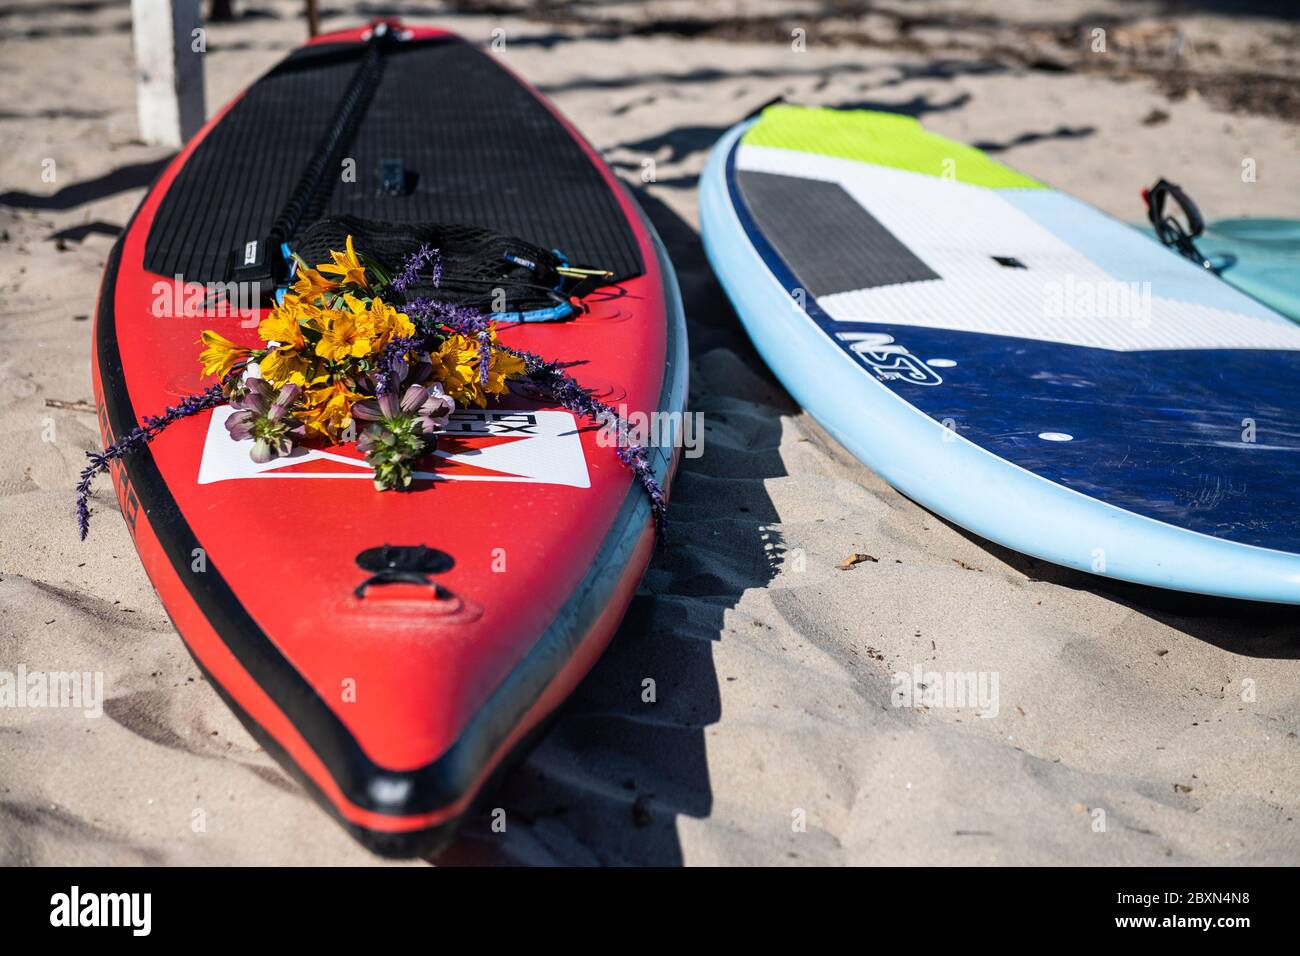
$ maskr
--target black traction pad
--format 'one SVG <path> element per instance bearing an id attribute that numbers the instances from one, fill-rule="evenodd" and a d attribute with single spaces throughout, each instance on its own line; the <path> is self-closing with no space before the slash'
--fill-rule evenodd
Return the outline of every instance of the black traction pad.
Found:
<path id="1" fill-rule="evenodd" d="M 941 278 L 837 183 L 749 170 L 737 170 L 737 177 L 743 199 L 761 230 L 785 260 L 806 291 L 817 297 L 848 291 Z"/>
<path id="2" fill-rule="evenodd" d="M 618 281 L 640 275 L 645 270 L 632 228 L 601 173 L 561 122 L 526 88 L 485 54 L 457 38 L 397 44 L 387 54 L 383 78 L 346 156 L 355 160 L 355 182 L 344 181 L 339 169 L 325 215 L 349 215 L 390 222 L 430 221 L 476 225 L 562 251 L 576 264 L 611 270 Z M 201 283 L 224 281 L 230 252 L 250 239 L 265 237 L 318 144 L 365 51 L 364 44 L 323 44 L 298 50 L 253 85 L 196 149 L 165 195 L 146 241 L 144 267 L 151 272 Z M 405 171 L 406 190 L 397 196 L 380 192 L 382 163 L 398 159 Z"/>

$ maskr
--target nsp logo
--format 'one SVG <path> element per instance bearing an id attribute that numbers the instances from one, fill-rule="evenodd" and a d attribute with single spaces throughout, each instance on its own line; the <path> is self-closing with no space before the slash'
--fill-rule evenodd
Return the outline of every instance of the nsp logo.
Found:
<path id="1" fill-rule="evenodd" d="M 895 343 L 891 335 L 880 333 L 854 332 L 839 332 L 835 335 L 882 381 L 904 381 L 914 384 L 930 386 L 942 384 L 943 379 L 927 364 L 913 355 L 903 346 Z"/>

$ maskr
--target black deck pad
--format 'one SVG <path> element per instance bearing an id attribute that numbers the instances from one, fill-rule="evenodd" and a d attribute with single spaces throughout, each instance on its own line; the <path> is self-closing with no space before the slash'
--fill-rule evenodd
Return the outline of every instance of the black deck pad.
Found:
<path id="1" fill-rule="evenodd" d="M 430 221 L 476 225 L 564 252 L 574 264 L 611 270 L 620 281 L 644 272 L 634 234 L 615 196 L 580 145 L 534 95 L 484 53 L 457 39 L 398 44 L 388 53 L 382 80 L 346 156 L 355 160 L 355 182 L 335 179 L 325 213 L 392 222 Z M 145 269 L 195 282 L 224 282 L 229 255 L 236 246 L 267 234 L 330 122 L 365 50 L 363 44 L 328 44 L 298 50 L 251 87 L 195 151 L 166 194 L 146 241 Z M 401 161 L 406 188 L 397 196 L 380 191 L 383 162 Z"/>
<path id="2" fill-rule="evenodd" d="M 837 183 L 742 169 L 736 174 L 743 198 L 756 222 L 810 294 L 817 296 L 917 281 L 941 278 Z"/>

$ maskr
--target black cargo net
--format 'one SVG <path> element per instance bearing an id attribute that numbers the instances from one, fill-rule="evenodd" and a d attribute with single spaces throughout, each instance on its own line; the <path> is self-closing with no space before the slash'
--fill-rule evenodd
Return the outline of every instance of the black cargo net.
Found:
<path id="1" fill-rule="evenodd" d="M 567 299 L 578 287 L 579 281 L 558 271 L 568 265 L 549 250 L 478 227 L 452 224 L 425 223 L 393 224 L 348 217 L 329 217 L 310 226 L 293 246 L 293 252 L 309 266 L 331 262 L 330 252 L 344 250 L 349 235 L 365 258 L 382 266 L 392 279 L 397 279 L 403 299 L 432 298 L 487 314 L 515 313 L 559 309 L 568 315 Z"/>

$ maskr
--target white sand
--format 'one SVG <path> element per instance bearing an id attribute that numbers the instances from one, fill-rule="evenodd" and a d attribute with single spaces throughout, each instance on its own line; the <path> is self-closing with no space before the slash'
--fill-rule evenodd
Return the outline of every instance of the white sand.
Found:
<path id="1" fill-rule="evenodd" d="M 978 68 L 962 51 L 819 45 L 815 28 L 802 55 L 784 43 L 627 36 L 571 40 L 572 26 L 515 19 L 436 19 L 481 41 L 505 27 L 508 64 L 546 91 L 635 186 L 671 249 L 691 319 L 692 407 L 707 417 L 705 456 L 685 463 L 676 487 L 671 530 L 616 641 L 532 756 L 484 801 L 446 862 L 607 863 L 1298 863 L 1299 630 L 1290 614 L 1109 585 L 972 539 L 899 495 L 820 432 L 754 356 L 698 245 L 695 182 L 708 149 L 725 128 L 779 93 L 797 102 L 905 106 L 944 135 L 1007 146 L 997 157 L 1131 221 L 1142 217 L 1138 189 L 1164 174 L 1188 187 L 1209 215 L 1300 215 L 1300 124 L 1277 117 L 1223 112 L 1197 94 L 1173 102 L 1149 79 L 1118 81 L 1100 73 Z M 136 144 L 128 11 L 115 3 L 83 16 L 43 13 L 37 0 L 23 0 L 0 19 L 0 69 L 7 93 L 0 117 L 0 189 L 16 192 L 0 202 L 0 440 L 0 669 L 103 671 L 109 699 L 99 720 L 60 710 L 0 710 L 0 863 L 376 863 L 320 811 L 250 739 L 196 670 L 150 587 L 104 481 L 90 541 L 78 543 L 71 511 L 74 477 L 99 437 L 92 412 L 46 404 L 90 402 L 90 315 L 111 236 L 95 233 L 59 252 L 50 234 L 84 223 L 124 225 L 163 151 Z M 206 71 L 210 112 L 302 38 L 297 2 L 260 3 L 275 15 L 211 27 Z M 921 669 L 997 675 L 1000 711 L 986 720 L 970 708 L 891 708 L 891 673 Z M 1184 23 L 1191 36 L 1222 38 L 1200 61 L 1212 71 L 1285 61 L 1293 25 L 1202 16 Z M 959 41 L 978 50 L 1025 37 L 1001 27 Z M 506 808 L 507 833 L 490 833 L 486 812 Z M 855 551 L 877 557 L 845 571 L 835 565 Z M 1257 159 L 1258 182 L 1241 182 L 1242 158 Z M 641 681 L 656 680 L 658 703 L 641 703 Z M 1165 21 L 1124 27 L 1164 38 Z M 639 183 L 644 159 L 655 160 L 656 183 Z M 56 182 L 41 181 L 44 158 L 57 160 Z M 944 45 L 954 31 L 920 26 Z M 691 14 L 737 5 L 689 3 Z"/>

